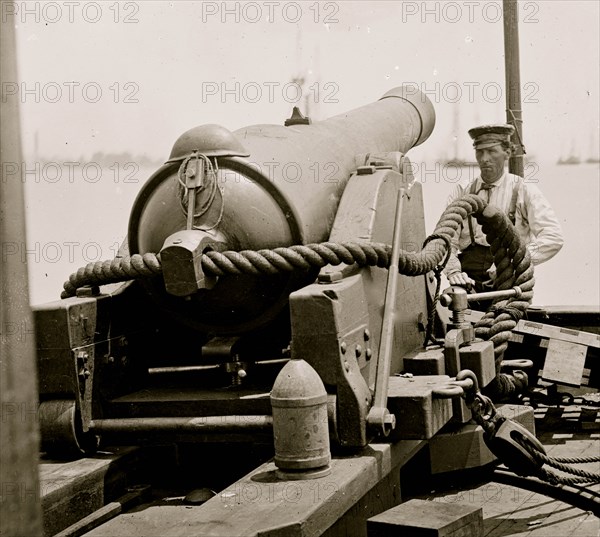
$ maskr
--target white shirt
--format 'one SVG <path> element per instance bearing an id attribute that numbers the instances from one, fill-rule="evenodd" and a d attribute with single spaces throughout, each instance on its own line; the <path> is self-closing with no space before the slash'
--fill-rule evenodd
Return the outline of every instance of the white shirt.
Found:
<path id="1" fill-rule="evenodd" d="M 539 189 L 534 185 L 521 180 L 518 191 L 515 219 L 515 228 L 522 241 L 528 248 L 534 265 L 542 263 L 552 258 L 562 248 L 564 241 L 560 224 L 551 206 Z M 482 199 L 508 213 L 510 209 L 513 190 L 518 180 L 518 176 L 510 174 L 505 171 L 501 178 L 493 184 L 493 188 L 489 190 L 480 190 L 483 182 L 480 176 L 465 186 L 457 185 L 453 190 L 449 199 L 449 203 L 471 192 L 471 185 L 476 182 L 475 190 Z M 444 272 L 448 275 L 461 271 L 460 263 L 457 257 L 457 253 L 467 248 L 472 242 L 468 223 L 465 219 L 452 241 L 452 254 Z M 473 217 L 472 220 L 475 243 L 485 246 L 489 246 L 481 227 Z"/>

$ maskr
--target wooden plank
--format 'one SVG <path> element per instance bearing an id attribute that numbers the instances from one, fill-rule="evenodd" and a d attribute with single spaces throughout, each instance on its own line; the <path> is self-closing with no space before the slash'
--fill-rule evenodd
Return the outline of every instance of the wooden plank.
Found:
<path id="1" fill-rule="evenodd" d="M 369 537 L 367 519 L 401 503 L 400 471 L 392 471 L 384 479 L 374 487 L 357 502 L 353 506 L 346 514 L 324 533 L 324 537 Z"/>
<path id="2" fill-rule="evenodd" d="M 162 500 L 130 513 L 123 514 L 89 533 L 87 537 L 130 537 L 135 534 L 150 537 L 245 537 L 251 536 L 272 537 L 316 536 L 322 535 L 349 511 L 367 493 L 385 479 L 392 471 L 396 471 L 424 445 L 425 441 L 405 441 L 395 444 L 371 444 L 356 456 L 332 458 L 330 475 L 313 480 L 283 481 L 276 477 L 276 466 L 271 462 L 264 464 L 230 486 L 201 506 L 191 508 L 185 505 L 166 505 Z"/>
<path id="3" fill-rule="evenodd" d="M 115 517 L 124 510 L 129 508 L 139 502 L 150 490 L 150 485 L 143 485 L 129 489 L 128 492 L 117 500 L 109 503 L 97 510 L 55 535 L 54 537 L 79 537 L 90 530 Z"/>
<path id="4" fill-rule="evenodd" d="M 438 503 L 451 504 L 463 502 L 483 509 L 484 525 L 483 535 L 487 537 L 505 537 L 509 535 L 521 535 L 529 537 L 562 537 L 566 535 L 580 537 L 590 537 L 600 535 L 600 520 L 591 512 L 587 512 L 549 496 L 533 492 L 524 488 L 493 481 L 486 481 L 476 486 L 452 488 L 417 497 Z M 598 455 L 598 435 L 568 434 L 555 433 L 556 427 L 537 435 L 546 448 L 548 454 L 553 457 L 589 457 Z M 600 492 L 600 484 L 584 485 L 581 495 L 589 497 Z M 587 463 L 576 467 L 600 473 L 600 463 Z"/>
<path id="5" fill-rule="evenodd" d="M 44 535 L 54 535 L 104 506 L 107 502 L 120 495 L 121 490 L 126 486 L 128 478 L 135 469 L 139 461 L 140 449 L 133 447 L 120 447 L 108 452 L 99 453 L 95 456 L 68 462 L 48 461 L 42 460 L 39 466 L 40 484 L 44 531 Z"/>
<path id="6" fill-rule="evenodd" d="M 439 502 L 433 502 L 417 499 L 413 499 L 386 511 L 368 520 L 369 537 L 395 537 L 402 534 L 423 537 L 481 537 L 483 530 L 483 522 L 482 509 L 465 503 L 446 504 Z"/>
<path id="7" fill-rule="evenodd" d="M 528 320 L 556 326 L 564 327 L 596 334 L 600 334 L 600 311 L 599 306 L 547 306 L 542 309 L 538 309 L 530 307 L 527 311 L 527 316 Z"/>
<path id="8" fill-rule="evenodd" d="M 513 331 L 517 333 L 534 335 L 540 337 L 576 343 L 590 347 L 600 348 L 600 335 L 590 333 L 571 329 L 537 323 L 521 320 L 517 324 Z"/>
<path id="9" fill-rule="evenodd" d="M 550 339 L 549 342 L 542 374 L 543 380 L 553 382 L 579 387 L 581 384 L 587 351 L 587 346 L 571 342 L 554 339 Z"/>

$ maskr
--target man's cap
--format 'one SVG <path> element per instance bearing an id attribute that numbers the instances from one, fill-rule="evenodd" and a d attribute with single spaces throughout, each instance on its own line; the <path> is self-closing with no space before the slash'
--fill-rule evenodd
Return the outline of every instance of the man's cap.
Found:
<path id="1" fill-rule="evenodd" d="M 483 149 L 488 148 L 503 142 L 510 142 L 511 138 L 515 131 L 515 128 L 509 124 L 495 124 L 491 125 L 484 125 L 472 128 L 467 132 L 473 140 L 473 147 L 476 149 Z"/>

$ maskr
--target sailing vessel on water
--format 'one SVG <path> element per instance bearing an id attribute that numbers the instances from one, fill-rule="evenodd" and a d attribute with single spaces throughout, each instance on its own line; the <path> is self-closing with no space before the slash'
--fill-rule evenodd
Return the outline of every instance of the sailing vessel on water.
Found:
<path id="1" fill-rule="evenodd" d="M 566 156 L 562 156 L 558 159 L 557 164 L 560 165 L 576 165 L 581 164 L 581 158 L 579 157 L 575 148 L 575 142 L 574 139 L 571 143 L 571 147 L 570 151 Z"/>

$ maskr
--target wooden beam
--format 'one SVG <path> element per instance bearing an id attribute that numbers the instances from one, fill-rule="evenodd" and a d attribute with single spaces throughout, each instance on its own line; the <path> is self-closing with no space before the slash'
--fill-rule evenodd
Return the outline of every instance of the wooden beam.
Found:
<path id="1" fill-rule="evenodd" d="M 201 506 L 191 508 L 187 505 L 166 505 L 160 501 L 133 512 L 123 514 L 87 534 L 87 537 L 129 537 L 136 535 L 147 537 L 252 537 L 257 536 L 282 537 L 302 537 L 323 535 L 347 513 L 355 519 L 356 535 L 366 536 L 366 515 L 359 521 L 351 510 L 364 496 L 381 483 L 393 472 L 399 472 L 400 467 L 425 445 L 425 441 L 404 441 L 394 444 L 372 444 L 353 457 L 333 457 L 331 475 L 313 480 L 284 481 L 277 479 L 273 462 L 264 464 L 231 485 Z M 381 505 L 381 509 L 387 509 L 392 505 Z"/>
<path id="2" fill-rule="evenodd" d="M 512 331 L 518 334 L 531 335 L 543 338 L 553 339 L 585 345 L 589 347 L 600 348 L 600 335 L 594 334 L 587 332 L 575 330 L 528 321 L 520 320 Z"/>
<path id="3" fill-rule="evenodd" d="M 98 454 L 93 457 L 67 462 L 47 460 L 42 460 L 39 468 L 44 534 L 50 537 L 86 517 L 120 495 L 131 480 L 140 463 L 140 448 L 120 447 Z"/>
<path id="4" fill-rule="evenodd" d="M 2 500 L 0 504 L 0 534 L 13 537 L 39 535 L 41 531 L 41 516 L 37 470 L 39 443 L 37 412 L 37 377 L 35 363 L 35 344 L 33 320 L 29 301 L 27 263 L 21 255 L 26 246 L 24 193 L 20 170 L 23 163 L 20 138 L 20 126 L 17 96 L 4 96 L 4 84 L 18 84 L 16 57 L 15 20 L 10 15 L 1 22 L 0 45 L 2 60 L 0 64 L 0 79 L 3 89 L 0 111 L 1 118 L 0 157 L 2 172 L 0 179 L 0 242 L 2 246 L 0 298 L 0 354 L 1 358 L 0 393 L 2 412 L 2 433 L 0 437 L 0 475 Z M 16 170 L 9 172 L 11 162 Z"/>

